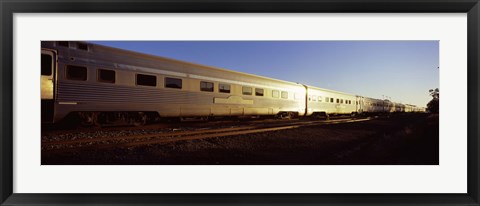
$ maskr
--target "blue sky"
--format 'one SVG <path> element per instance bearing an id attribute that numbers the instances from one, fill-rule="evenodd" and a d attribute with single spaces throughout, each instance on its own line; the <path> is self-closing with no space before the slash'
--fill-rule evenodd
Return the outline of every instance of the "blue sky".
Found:
<path id="1" fill-rule="evenodd" d="M 420 106 L 425 106 L 431 98 L 427 90 L 439 87 L 439 41 L 434 41 L 92 41 L 98 44 L 186 61 L 211 66 L 249 73 L 284 80 L 355 94 L 381 99 L 382 95 L 390 97 L 392 101 L 414 104 Z"/>

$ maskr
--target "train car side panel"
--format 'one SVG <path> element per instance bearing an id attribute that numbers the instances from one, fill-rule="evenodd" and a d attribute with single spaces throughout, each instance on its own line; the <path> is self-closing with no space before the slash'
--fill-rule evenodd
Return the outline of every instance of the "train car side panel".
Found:
<path id="1" fill-rule="evenodd" d="M 252 115 L 274 115 L 282 112 L 295 113 L 303 116 L 305 108 L 305 102 L 303 98 L 295 98 L 293 94 L 297 93 L 301 96 L 305 94 L 303 86 L 288 82 L 222 70 L 217 70 L 198 65 L 184 64 L 178 62 L 152 58 L 135 58 L 125 55 L 121 52 L 117 53 L 113 51 L 99 49 L 103 52 L 97 52 L 93 49 L 81 50 L 59 46 L 53 48 L 59 50 L 58 95 L 56 106 L 55 122 L 61 119 L 71 112 L 120 111 L 148 112 L 153 111 L 164 117 L 215 116 Z M 251 89 L 249 93 L 242 91 L 246 87 Z M 110 51 L 110 54 L 105 54 L 106 51 Z M 151 68 L 145 66 L 156 66 Z"/>

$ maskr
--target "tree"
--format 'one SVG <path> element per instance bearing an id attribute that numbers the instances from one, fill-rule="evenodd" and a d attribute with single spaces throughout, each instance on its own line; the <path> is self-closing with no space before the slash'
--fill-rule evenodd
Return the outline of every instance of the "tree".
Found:
<path id="1" fill-rule="evenodd" d="M 427 104 L 427 108 L 429 112 L 434 113 L 439 113 L 439 89 L 437 88 L 435 89 L 430 89 L 429 92 L 431 97 L 432 95 L 432 100 Z"/>

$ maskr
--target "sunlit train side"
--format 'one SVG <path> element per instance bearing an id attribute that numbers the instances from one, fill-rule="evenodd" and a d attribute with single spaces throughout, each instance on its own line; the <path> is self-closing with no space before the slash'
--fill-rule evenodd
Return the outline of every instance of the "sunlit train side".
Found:
<path id="1" fill-rule="evenodd" d="M 362 113 L 371 113 L 375 114 L 376 113 L 380 113 L 384 112 L 384 108 L 383 106 L 384 102 L 383 100 L 366 97 L 364 97 L 362 102 L 363 104 L 363 109 Z"/>
<path id="2" fill-rule="evenodd" d="M 310 86 L 306 86 L 307 90 L 307 116 L 322 117 L 327 117 L 327 118 L 331 115 L 341 115 L 348 114 L 352 115 L 357 113 L 356 99 L 356 95 L 348 94 L 336 91 L 324 89 L 316 87 Z"/>
<path id="3" fill-rule="evenodd" d="M 301 116 L 305 114 L 305 90 L 302 85 L 285 81 L 195 64 L 92 44 L 81 42 L 42 42 L 42 114 L 51 115 L 41 119 L 47 121 L 58 122 L 70 113 L 75 113 L 87 124 L 103 124 L 118 121 L 127 121 L 134 124 L 144 124 L 148 118 L 163 117 L 194 117 L 227 116 L 258 115 Z"/>
<path id="4" fill-rule="evenodd" d="M 162 117 L 198 118 L 252 116 L 275 116 L 281 118 L 289 118 L 298 116 L 325 117 L 336 115 L 374 114 L 384 112 L 413 112 L 422 110 L 412 105 L 404 105 L 382 100 L 330 90 L 239 72 L 129 51 L 83 42 L 67 41 L 43 41 L 41 53 L 41 84 L 42 122 L 58 122 L 70 115 L 80 118 L 81 122 L 88 125 L 93 124 L 100 125 L 124 122 L 136 125 L 142 125 L 148 121 Z"/>
<path id="5" fill-rule="evenodd" d="M 383 104 L 384 109 L 382 110 L 385 112 L 391 113 L 396 112 L 396 106 L 399 106 L 395 104 L 397 103 L 392 102 L 389 100 L 385 100 Z"/>
<path id="6" fill-rule="evenodd" d="M 399 113 L 400 112 L 404 112 L 405 110 L 405 105 L 401 103 L 395 103 L 395 112 Z"/>

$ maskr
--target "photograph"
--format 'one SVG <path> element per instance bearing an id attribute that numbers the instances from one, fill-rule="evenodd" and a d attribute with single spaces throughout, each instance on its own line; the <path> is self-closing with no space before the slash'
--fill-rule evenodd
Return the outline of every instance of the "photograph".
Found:
<path id="1" fill-rule="evenodd" d="M 439 40 L 354 41 L 130 41 L 41 41 L 41 165 L 439 165 Z"/>
<path id="2" fill-rule="evenodd" d="M 478 112 L 479 102 L 479 0 L 347 1 L 314 0 L 310 1 L 275 0 L 232 1 L 108 0 L 72 1 L 56 0 L 0 0 L 2 32 L 0 40 L 1 84 L 1 146 L 0 205 L 357 205 L 480 205 Z"/>

